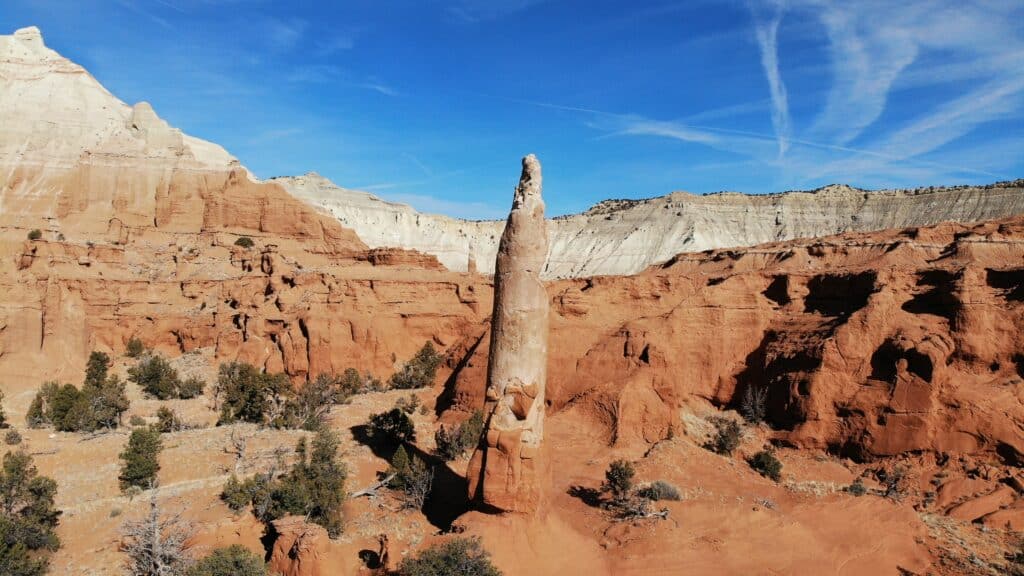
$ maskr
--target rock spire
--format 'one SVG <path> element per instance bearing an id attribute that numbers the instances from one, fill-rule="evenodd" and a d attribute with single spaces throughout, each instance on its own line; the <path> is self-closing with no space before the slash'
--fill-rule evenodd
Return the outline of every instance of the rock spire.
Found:
<path id="1" fill-rule="evenodd" d="M 548 345 L 549 299 L 539 276 L 544 267 L 548 246 L 542 191 L 541 166 L 536 157 L 530 154 L 522 160 L 522 172 L 496 258 L 490 352 L 487 377 L 486 400 L 487 426 L 484 438 L 474 454 L 467 472 L 470 498 L 479 505 L 505 512 L 531 512 L 537 509 L 544 466 L 540 452 L 542 442 Z"/>

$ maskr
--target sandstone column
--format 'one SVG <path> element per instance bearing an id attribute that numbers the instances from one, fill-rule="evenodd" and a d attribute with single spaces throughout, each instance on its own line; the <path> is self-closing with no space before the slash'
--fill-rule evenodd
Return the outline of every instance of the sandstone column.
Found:
<path id="1" fill-rule="evenodd" d="M 485 435 L 472 458 L 467 472 L 470 499 L 486 508 L 506 512 L 532 512 L 537 509 L 545 468 L 540 457 L 545 401 L 549 303 L 547 293 L 539 277 L 546 260 L 548 242 L 543 200 L 540 162 L 532 154 L 523 159 L 521 177 L 497 254 L 494 279 L 494 305 L 492 317 L 485 409 L 487 424 Z"/>

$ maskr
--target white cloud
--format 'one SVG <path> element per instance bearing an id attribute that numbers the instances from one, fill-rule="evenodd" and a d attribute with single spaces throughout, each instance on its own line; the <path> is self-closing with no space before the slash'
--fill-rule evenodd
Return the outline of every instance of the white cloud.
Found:
<path id="1" fill-rule="evenodd" d="M 755 35 L 760 49 L 762 66 L 768 81 L 772 105 L 772 122 L 778 142 L 778 154 L 780 158 L 784 156 L 789 146 L 788 141 L 791 135 L 791 122 L 790 118 L 787 91 L 780 72 L 778 54 L 778 31 L 783 15 L 783 7 L 781 2 L 775 2 L 772 16 L 765 21 L 756 15 L 758 11 L 755 7 Z"/>
<path id="2" fill-rule="evenodd" d="M 284 19 L 272 18 L 266 18 L 263 23 L 263 27 L 266 40 L 271 48 L 278 51 L 287 51 L 293 49 L 303 40 L 308 24 L 306 21 L 298 18 Z"/>
<path id="3" fill-rule="evenodd" d="M 448 5 L 446 10 L 449 15 L 460 21 L 471 23 L 495 19 L 513 13 L 522 11 L 545 0 L 458 0 Z"/>

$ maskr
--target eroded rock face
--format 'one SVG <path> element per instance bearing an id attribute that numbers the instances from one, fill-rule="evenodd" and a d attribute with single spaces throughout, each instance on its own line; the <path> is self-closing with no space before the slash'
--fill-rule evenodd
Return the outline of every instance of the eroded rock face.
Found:
<path id="1" fill-rule="evenodd" d="M 500 245 L 495 266 L 494 303 L 486 393 L 487 428 L 481 444 L 473 456 L 467 473 L 470 498 L 482 505 L 505 512 L 531 512 L 537 509 L 544 466 L 541 450 L 543 431 L 548 345 L 549 306 L 547 293 L 539 275 L 546 257 L 548 239 L 545 225 L 540 162 L 531 154 L 523 159 L 522 174 Z"/>
<path id="2" fill-rule="evenodd" d="M 777 440 L 792 446 L 825 450 L 860 462 L 915 453 L 967 455 L 1001 466 L 1019 466 L 1024 460 L 1024 434 L 1015 423 L 1024 420 L 1024 266 L 1024 218 L 968 226 L 946 225 L 764 245 L 753 248 L 680 255 L 665 265 L 631 277 L 602 277 L 550 283 L 551 338 L 546 395 L 550 412 L 571 411 L 592 425 L 594 438 L 641 455 L 654 442 L 668 436 L 678 402 L 698 397 L 724 408 L 740 408 L 748 389 L 766 390 L 768 419 Z M 449 396 L 463 414 L 483 405 L 482 368 L 488 349 L 487 325 L 482 325 L 452 350 L 464 350 Z"/>
<path id="3" fill-rule="evenodd" d="M 272 522 L 272 528 L 275 538 L 268 566 L 271 572 L 285 576 L 342 576 L 353 573 L 345 567 L 343 562 L 331 548 L 328 534 L 322 526 L 307 522 L 302 517 L 288 516 Z"/>

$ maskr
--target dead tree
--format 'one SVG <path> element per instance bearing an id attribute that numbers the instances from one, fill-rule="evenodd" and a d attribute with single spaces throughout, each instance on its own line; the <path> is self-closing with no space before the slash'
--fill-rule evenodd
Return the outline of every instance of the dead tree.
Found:
<path id="1" fill-rule="evenodd" d="M 379 481 L 365 488 L 352 493 L 349 498 L 356 498 L 366 496 L 373 498 L 377 496 L 379 490 L 388 486 L 391 481 L 396 477 L 396 474 L 392 473 Z"/>
<path id="2" fill-rule="evenodd" d="M 183 576 L 193 561 L 184 543 L 192 536 L 191 526 L 182 519 L 180 513 L 162 517 L 157 498 L 157 489 L 152 489 L 148 515 L 141 520 L 126 522 L 122 527 L 123 537 L 122 550 L 126 555 L 126 573 L 130 576 Z"/>
<path id="3" fill-rule="evenodd" d="M 235 456 L 234 470 L 235 474 L 240 473 L 244 465 L 248 440 L 248 436 L 242 436 L 237 433 L 237 429 L 232 429 L 229 439 L 231 443 L 231 447 L 225 447 L 224 451 Z"/>

